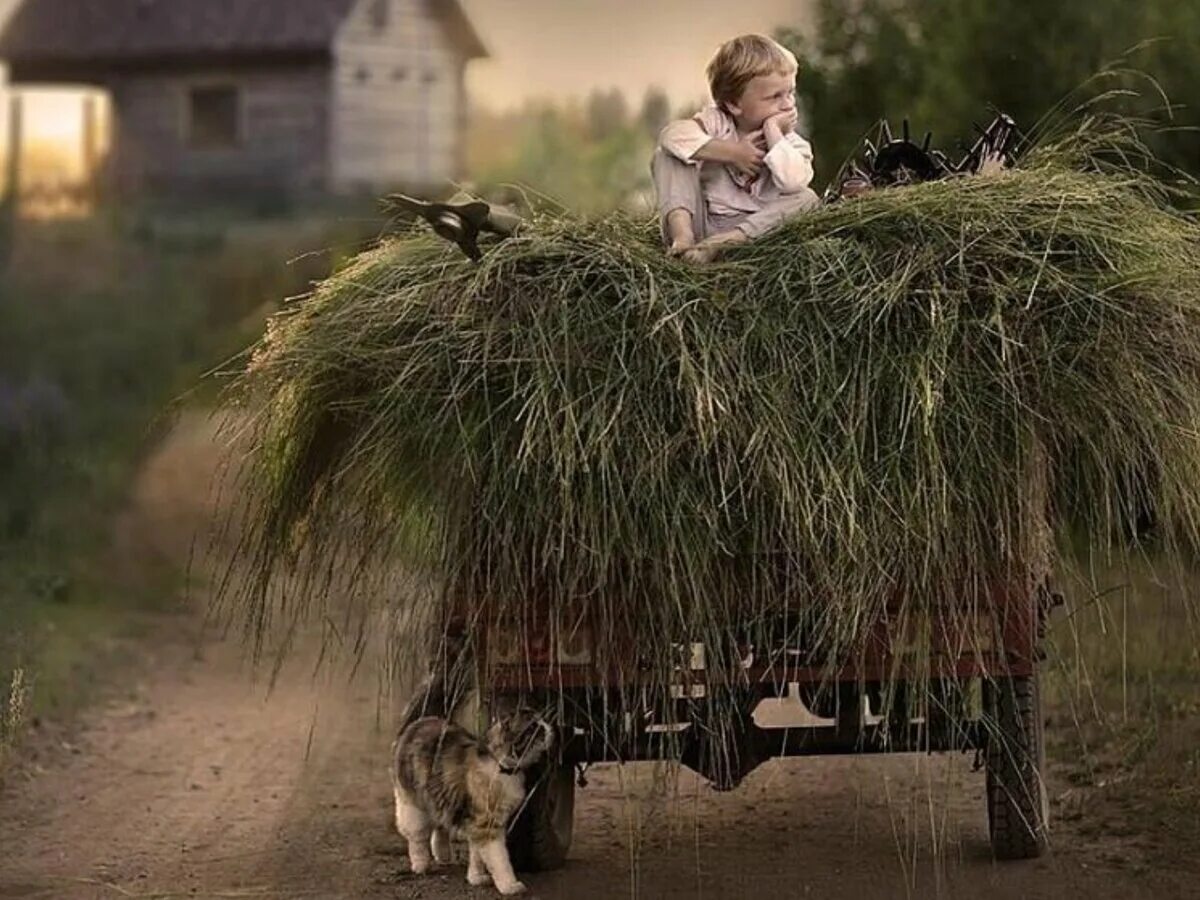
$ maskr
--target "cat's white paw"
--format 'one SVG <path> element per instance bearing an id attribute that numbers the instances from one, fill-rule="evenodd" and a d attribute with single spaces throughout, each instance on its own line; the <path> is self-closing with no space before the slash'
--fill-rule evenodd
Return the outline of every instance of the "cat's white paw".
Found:
<path id="1" fill-rule="evenodd" d="M 432 867 L 432 862 L 427 860 L 426 861 L 412 862 L 411 867 L 413 874 L 420 875 L 428 874 Z"/>
<path id="2" fill-rule="evenodd" d="M 467 877 L 467 881 L 472 886 L 483 886 L 491 883 L 491 876 L 486 872 L 468 872 Z"/>
<path id="3" fill-rule="evenodd" d="M 510 884 L 502 886 L 496 885 L 501 894 L 507 896 L 517 895 L 525 893 L 527 889 L 525 884 L 519 881 L 515 881 Z"/>

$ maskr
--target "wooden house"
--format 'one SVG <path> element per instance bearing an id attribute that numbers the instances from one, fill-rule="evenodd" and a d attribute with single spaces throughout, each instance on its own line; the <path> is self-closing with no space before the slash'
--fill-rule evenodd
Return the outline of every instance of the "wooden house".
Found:
<path id="1" fill-rule="evenodd" d="M 106 175 L 116 191 L 179 194 L 266 191 L 294 194 L 380 190 L 394 186 L 439 187 L 462 175 L 466 118 L 465 66 L 486 51 L 457 0 L 23 0 L 0 35 L 0 59 L 8 64 L 13 85 L 74 84 L 100 87 L 111 96 L 111 144 Z"/>

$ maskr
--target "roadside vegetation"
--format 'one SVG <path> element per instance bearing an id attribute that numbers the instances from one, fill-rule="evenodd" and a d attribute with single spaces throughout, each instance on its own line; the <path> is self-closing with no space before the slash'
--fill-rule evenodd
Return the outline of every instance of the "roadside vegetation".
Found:
<path id="1" fill-rule="evenodd" d="M 63 715 L 90 699 L 94 678 L 147 622 L 147 614 L 178 608 L 182 577 L 177 564 L 115 541 L 114 526 L 137 468 L 182 403 L 207 403 L 217 386 L 202 375 L 246 345 L 283 298 L 300 292 L 361 245 L 381 223 L 348 225 L 328 217 L 273 219 L 213 211 L 185 216 L 107 212 L 79 220 L 18 221 L 0 284 L 0 765 L 27 725 L 46 715 Z"/>

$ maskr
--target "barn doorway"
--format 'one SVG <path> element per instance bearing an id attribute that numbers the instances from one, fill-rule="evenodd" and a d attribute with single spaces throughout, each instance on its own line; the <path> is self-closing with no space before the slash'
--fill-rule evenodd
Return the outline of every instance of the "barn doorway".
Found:
<path id="1" fill-rule="evenodd" d="M 0 167 L 0 188 L 7 203 L 23 218 L 64 218 L 90 215 L 104 189 L 106 164 L 112 142 L 111 103 L 107 93 L 85 86 L 57 86 L 8 88 L 0 92 L 0 145 L 3 163 Z"/>

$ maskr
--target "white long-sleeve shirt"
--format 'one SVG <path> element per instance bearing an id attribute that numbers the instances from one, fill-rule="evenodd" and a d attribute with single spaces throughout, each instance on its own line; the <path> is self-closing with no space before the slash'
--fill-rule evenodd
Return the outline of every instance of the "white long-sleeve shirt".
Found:
<path id="1" fill-rule="evenodd" d="M 664 151 L 685 162 L 700 166 L 702 189 L 710 211 L 715 215 L 724 216 L 758 212 L 766 204 L 782 195 L 797 193 L 810 185 L 813 177 L 813 152 L 808 140 L 790 131 L 765 154 L 763 169 L 757 177 L 745 176 L 729 165 L 695 160 L 693 155 L 712 139 L 736 141 L 739 137 L 733 117 L 715 105 L 710 105 L 691 118 L 671 122 L 660 132 L 659 145 Z"/>

